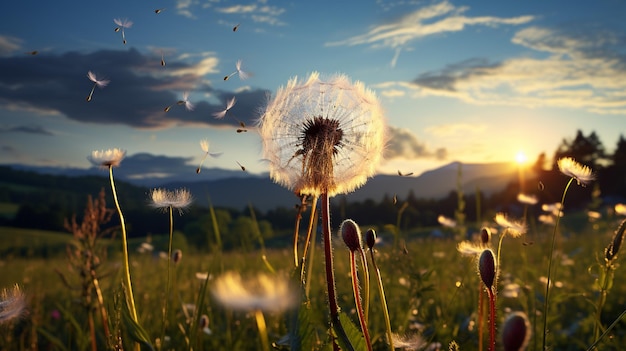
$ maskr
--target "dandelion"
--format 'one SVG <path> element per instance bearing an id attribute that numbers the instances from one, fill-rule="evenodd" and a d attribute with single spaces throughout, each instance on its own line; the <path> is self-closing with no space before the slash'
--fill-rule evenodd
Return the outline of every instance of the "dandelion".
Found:
<path id="1" fill-rule="evenodd" d="M 543 204 L 542 207 L 542 211 L 550 213 L 554 215 L 555 216 L 562 216 L 561 209 L 562 211 L 562 207 L 561 203 L 554 203 L 550 204 Z"/>
<path id="2" fill-rule="evenodd" d="M 626 204 L 619 203 L 615 205 L 614 208 L 615 213 L 619 215 L 626 216 Z"/>
<path id="3" fill-rule="evenodd" d="M 523 223 L 514 221 L 508 219 L 504 213 L 497 213 L 494 219 L 497 224 L 505 229 L 503 235 L 508 234 L 515 238 L 520 236 L 526 232 L 526 227 Z"/>
<path id="4" fill-rule="evenodd" d="M 199 166 L 196 171 L 196 173 L 200 173 L 201 171 L 202 166 L 204 162 L 208 156 L 214 157 L 218 157 L 222 155 L 222 152 L 214 153 L 209 152 L 209 144 L 208 140 L 205 139 L 200 141 L 200 146 L 202 150 L 205 154 L 201 161 Z"/>
<path id="5" fill-rule="evenodd" d="M 495 308 L 496 296 L 495 294 L 496 288 L 495 284 L 497 280 L 497 262 L 494 257 L 493 250 L 487 249 L 481 253 L 478 263 L 478 267 L 479 275 L 487 290 L 489 296 L 490 316 L 489 323 L 490 321 L 490 351 L 495 351 L 495 321 L 496 317 Z"/>
<path id="6" fill-rule="evenodd" d="M 115 148 L 113 149 L 92 151 L 91 155 L 88 158 L 92 164 L 104 168 L 108 168 L 109 172 L 109 177 L 114 201 L 120 220 L 120 224 L 122 236 L 123 259 L 124 277 L 124 281 L 123 285 L 126 290 L 125 296 L 128 300 L 128 304 L 131 313 L 131 317 L 136 323 L 138 320 L 134 298 L 130 270 L 127 234 L 125 224 L 125 220 L 118 199 L 113 174 L 113 168 L 119 166 L 126 154 L 125 150 Z"/>
<path id="7" fill-rule="evenodd" d="M 236 74 L 238 74 L 241 80 L 245 80 L 251 76 L 251 73 L 243 71 L 242 68 L 242 61 L 241 59 L 236 62 L 236 70 L 232 73 L 224 77 L 224 81 L 228 80 L 230 78 Z"/>
<path id="8" fill-rule="evenodd" d="M 438 222 L 443 226 L 449 228 L 455 228 L 457 224 L 453 219 L 445 217 L 446 216 L 440 215 L 438 217 Z"/>
<path id="9" fill-rule="evenodd" d="M 177 101 L 175 104 L 170 105 L 165 108 L 164 109 L 165 112 L 169 112 L 170 109 L 175 105 L 184 106 L 186 110 L 191 111 L 193 111 L 194 107 L 194 106 L 189 100 L 189 92 L 184 92 L 183 95 L 182 99 Z"/>
<path id="10" fill-rule="evenodd" d="M 96 87 L 103 88 L 108 85 L 110 81 L 101 79 L 101 80 L 97 79 L 96 75 L 92 71 L 88 71 L 87 78 L 88 76 L 89 80 L 93 82 L 94 84 L 86 100 L 88 102 L 92 100 L 92 96 Z"/>
<path id="11" fill-rule="evenodd" d="M 395 349 L 394 344 L 393 332 L 392 334 L 390 319 L 385 295 L 382 278 L 377 264 L 376 263 L 374 252 L 374 245 L 376 244 L 377 240 L 376 232 L 372 229 L 369 229 L 366 233 L 366 244 L 369 249 L 371 258 L 372 264 L 374 268 L 377 279 L 377 283 L 381 302 L 381 307 L 383 311 L 384 315 L 388 340 L 390 344 L 390 349 L 393 350 Z"/>
<path id="12" fill-rule="evenodd" d="M 543 214 L 538 216 L 538 220 L 543 223 L 550 226 L 555 225 L 555 221 L 554 216 L 550 215 Z"/>
<path id="13" fill-rule="evenodd" d="M 126 44 L 125 33 L 124 29 L 126 28 L 130 28 L 133 24 L 133 22 L 128 20 L 129 19 L 121 19 L 117 18 L 113 20 L 115 21 L 114 22 L 118 27 L 115 28 L 115 32 L 117 32 L 121 31 L 122 38 L 123 40 L 123 44 Z"/>
<path id="14" fill-rule="evenodd" d="M 223 119 L 226 115 L 229 110 L 235 105 L 236 101 L 236 97 L 234 95 L 232 98 L 227 101 L 225 109 L 218 112 L 213 113 L 213 116 L 217 119 Z"/>
<path id="15" fill-rule="evenodd" d="M 420 334 L 404 335 L 393 333 L 392 338 L 392 343 L 394 347 L 403 350 L 421 350 L 428 345 L 424 339 Z"/>
<path id="16" fill-rule="evenodd" d="M 3 289 L 0 295 L 0 325 L 4 324 L 18 318 L 22 316 L 26 309 L 26 299 L 24 294 L 18 285 L 16 285 L 11 289 Z"/>
<path id="17" fill-rule="evenodd" d="M 164 10 L 166 9 L 164 8 L 159 8 L 154 10 L 155 14 L 159 14 Z"/>
<path id="18" fill-rule="evenodd" d="M 503 325 L 502 338 L 503 347 L 505 351 L 522 351 L 526 349 L 532 333 L 531 326 L 526 314 L 522 312 L 514 312 L 507 317 Z"/>
<path id="19" fill-rule="evenodd" d="M 534 205 L 538 203 L 538 200 L 536 196 L 535 195 L 520 193 L 517 196 L 517 201 L 523 204 L 528 205 Z"/>
<path id="20" fill-rule="evenodd" d="M 576 180 L 579 185 L 584 186 L 588 184 L 595 179 L 591 169 L 587 166 L 582 165 L 577 162 L 572 158 L 566 157 L 558 160 L 557 163 L 559 170 L 565 175 Z"/>

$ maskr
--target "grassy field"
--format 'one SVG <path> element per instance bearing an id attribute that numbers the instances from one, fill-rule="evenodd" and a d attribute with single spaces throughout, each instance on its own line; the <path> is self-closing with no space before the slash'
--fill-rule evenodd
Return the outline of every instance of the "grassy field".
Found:
<path id="1" fill-rule="evenodd" d="M 377 245 L 376 259 L 382 273 L 393 332 L 406 336 L 419 335 L 427 343 L 440 343 L 445 350 L 453 340 L 464 350 L 478 350 L 477 315 L 479 281 L 475 259 L 462 256 L 457 250 L 458 242 L 450 239 L 407 239 L 406 247 L 394 247 L 392 234 L 381 232 L 382 242 Z M 87 318 L 90 313 L 81 294 L 81 272 L 74 270 L 64 255 L 49 255 L 45 252 L 62 252 L 71 235 L 0 227 L 2 260 L 0 264 L 0 287 L 10 287 L 17 283 L 27 295 L 28 309 L 19 322 L 0 327 L 0 350 L 32 350 L 36 349 L 67 350 L 90 349 Z M 188 324 L 192 306 L 203 300 L 201 313 L 208 315 L 211 334 L 197 332 L 193 342 L 196 350 L 257 350 L 260 341 L 254 314 L 230 310 L 221 306 L 209 291 L 199 300 L 202 283 L 195 275 L 200 272 L 209 272 L 208 291 L 217 277 L 232 270 L 248 275 L 270 272 L 270 268 L 291 274 L 293 263 L 291 248 L 266 251 L 267 263 L 263 259 L 263 252 L 185 253 L 182 260 L 174 267 L 171 306 L 166 333 L 168 337 L 167 349 L 188 349 L 188 338 L 192 335 Z M 600 276 L 604 253 L 618 222 L 614 219 L 582 227 L 578 230 L 565 226 L 559 235 L 558 250 L 549 310 L 547 344 L 554 350 L 585 350 L 592 342 L 599 288 L 595 280 Z M 528 350 L 540 350 L 543 336 L 543 306 L 551 227 L 537 226 L 524 238 L 504 237 L 499 270 L 497 309 L 498 331 L 506 315 L 512 311 L 525 311 L 534 330 Z M 134 241 L 131 245 L 131 269 L 139 319 L 152 343 L 160 336 L 168 261 L 153 253 L 140 254 L 134 250 L 140 244 Z M 323 255 L 318 242 L 311 269 L 309 318 L 321 347 L 328 347 L 327 318 Z M 120 254 L 104 256 L 97 270 L 111 329 L 120 328 Z M 338 237 L 334 244 L 335 268 L 339 306 L 358 325 L 350 282 L 349 253 Z M 626 270 L 617 268 L 601 314 L 602 326 L 610 325 L 626 307 Z M 388 349 L 385 342 L 385 326 L 376 288 L 371 286 L 369 328 L 375 349 Z M 288 333 L 289 312 L 265 314 L 270 342 L 276 342 Z M 626 329 L 622 321 L 600 345 L 601 350 L 619 350 L 626 342 Z M 102 322 L 95 318 L 99 349 L 106 349 Z M 493 236 L 492 247 L 496 248 L 498 236 Z M 106 245 L 119 246 L 119 240 Z"/>

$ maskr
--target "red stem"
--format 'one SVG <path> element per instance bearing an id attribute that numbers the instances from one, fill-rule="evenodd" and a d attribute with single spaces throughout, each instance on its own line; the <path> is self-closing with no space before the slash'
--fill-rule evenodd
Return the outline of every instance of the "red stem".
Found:
<path id="1" fill-rule="evenodd" d="M 488 288 L 487 291 L 488 291 L 490 307 L 490 340 L 489 351 L 495 351 L 495 321 L 496 317 L 495 313 L 495 301 L 496 297 L 491 288 Z"/>
<path id="2" fill-rule="evenodd" d="M 372 347 L 370 337 L 367 326 L 367 323 L 365 319 L 363 308 L 361 301 L 360 290 L 358 283 L 357 269 L 354 251 L 350 250 L 351 272 L 352 281 L 353 285 L 353 289 L 356 307 L 358 314 L 361 327 L 365 340 L 368 350 L 368 351 L 372 351 Z"/>

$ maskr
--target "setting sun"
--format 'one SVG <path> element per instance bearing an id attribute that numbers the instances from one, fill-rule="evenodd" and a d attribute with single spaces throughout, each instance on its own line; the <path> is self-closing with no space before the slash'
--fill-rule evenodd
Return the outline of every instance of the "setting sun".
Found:
<path id="1" fill-rule="evenodd" d="M 522 150 L 518 151 L 516 155 L 515 154 L 515 159 L 518 164 L 525 164 L 528 160 L 528 159 L 526 155 Z"/>

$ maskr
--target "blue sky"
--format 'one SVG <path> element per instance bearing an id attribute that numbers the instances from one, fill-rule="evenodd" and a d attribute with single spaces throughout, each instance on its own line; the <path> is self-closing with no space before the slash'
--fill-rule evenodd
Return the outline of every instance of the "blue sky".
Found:
<path id="1" fill-rule="evenodd" d="M 471 1 L 232 1 L 210 0 L 81 2 L 80 1 L 13 1 L 10 9 L 0 14 L 0 163 L 90 168 L 86 157 L 92 150 L 118 147 L 128 150 L 129 161 L 142 159 L 146 174 L 195 171 L 203 154 L 198 141 L 208 138 L 212 152 L 223 152 L 220 157 L 206 160 L 206 166 L 239 169 L 238 162 L 254 173 L 267 171 L 267 164 L 261 161 L 260 139 L 252 126 L 266 97 L 294 76 L 306 76 L 309 72 L 344 73 L 374 90 L 381 99 L 390 127 L 387 160 L 380 166 L 381 173 L 418 173 L 454 161 L 470 163 L 512 161 L 521 149 L 533 161 L 541 151 L 551 156 L 563 138 L 574 138 L 577 129 L 597 132 L 608 151 L 612 151 L 621 133 L 626 131 L 626 3 L 618 0 L 493 2 Z M 111 82 L 103 89 L 96 88 L 91 102 L 84 101 L 94 84 L 87 77 L 88 70 Z M 185 91 L 196 108 L 191 112 L 176 104 L 167 114 L 162 109 L 180 100 Z M 244 80 L 234 76 L 226 81 L 222 78 L 233 72 L 238 59 L 252 76 Z M 132 20 L 133 25 L 125 30 L 127 43 L 123 45 L 121 32 L 115 32 L 115 18 Z M 212 117 L 235 95 L 237 102 L 222 121 Z M 236 133 L 240 121 L 245 123 L 249 132 Z"/>

